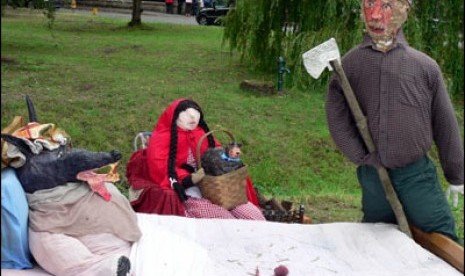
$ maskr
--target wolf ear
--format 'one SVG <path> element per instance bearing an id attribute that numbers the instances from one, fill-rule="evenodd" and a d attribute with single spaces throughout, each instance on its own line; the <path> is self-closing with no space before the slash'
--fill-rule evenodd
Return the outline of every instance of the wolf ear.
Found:
<path id="1" fill-rule="evenodd" d="M 28 109 L 29 117 L 29 122 L 38 122 L 38 121 L 35 109 L 32 101 L 28 94 L 27 96 L 26 94 L 26 101 Z"/>
<path id="2" fill-rule="evenodd" d="M 6 134 L 2 133 L 1 136 L 1 138 L 5 140 L 6 142 L 11 144 L 17 147 L 21 153 L 23 153 L 26 157 L 31 155 L 33 154 L 30 149 L 30 148 L 25 141 L 19 138 L 9 134 Z"/>

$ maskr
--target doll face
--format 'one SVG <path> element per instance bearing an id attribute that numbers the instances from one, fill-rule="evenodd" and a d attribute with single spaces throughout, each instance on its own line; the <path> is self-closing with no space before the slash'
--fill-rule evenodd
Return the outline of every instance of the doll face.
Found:
<path id="1" fill-rule="evenodd" d="M 180 113 L 176 122 L 177 126 L 184 130 L 193 130 L 198 126 L 200 118 L 200 112 L 193 108 L 189 108 L 184 111 L 180 112 Z"/>
<path id="2" fill-rule="evenodd" d="M 405 1 L 401 0 L 362 0 L 362 6 L 363 12 L 362 17 L 364 18 L 367 32 L 376 44 L 385 44 L 390 45 L 390 44 L 407 17 L 408 5 Z"/>

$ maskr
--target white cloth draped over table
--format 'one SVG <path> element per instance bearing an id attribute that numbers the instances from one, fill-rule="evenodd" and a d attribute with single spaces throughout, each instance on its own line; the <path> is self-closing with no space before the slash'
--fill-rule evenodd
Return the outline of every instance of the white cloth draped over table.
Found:
<path id="1" fill-rule="evenodd" d="M 183 276 L 254 275 L 257 268 L 262 276 L 274 275 L 273 269 L 279 265 L 285 265 L 289 270 L 289 275 L 312 275 L 325 276 L 329 275 L 360 276 L 446 276 L 463 275 L 454 268 L 417 244 L 400 231 L 396 225 L 359 223 L 339 223 L 304 225 L 245 220 L 215 219 L 197 219 L 173 216 L 165 216 L 149 214 L 137 214 L 137 218 L 143 237 L 132 246 L 130 256 L 133 270 L 131 276 Z M 39 267 L 32 270 L 2 270 L 2 275 L 11 276 L 47 276 Z"/>

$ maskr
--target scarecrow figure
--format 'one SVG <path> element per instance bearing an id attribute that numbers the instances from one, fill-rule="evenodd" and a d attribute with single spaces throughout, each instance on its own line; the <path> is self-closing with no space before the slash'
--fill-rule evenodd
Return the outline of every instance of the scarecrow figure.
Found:
<path id="1" fill-rule="evenodd" d="M 344 97 L 342 89 L 337 79 L 333 78 L 329 86 L 326 102 L 326 114 L 331 135 L 340 150 L 353 162 L 358 165 L 357 176 L 362 188 L 362 200 L 363 222 L 377 222 L 396 223 L 395 215 L 387 200 L 376 168 L 382 166 L 388 169 L 391 181 L 405 212 L 408 221 L 425 232 L 438 232 L 458 241 L 456 233 L 454 219 L 439 182 L 435 166 L 427 155 L 434 141 L 438 148 L 439 158 L 445 177 L 449 183 L 449 189 L 454 195 L 454 205 L 456 205 L 458 194 L 463 194 L 464 172 L 464 153 L 457 120 L 438 64 L 427 55 L 409 46 L 405 38 L 401 27 L 407 18 L 412 2 L 405 0 L 361 0 L 361 6 L 366 32 L 363 42 L 354 48 L 343 57 L 342 64 L 355 95 L 367 119 L 368 127 L 377 151 L 369 152 L 365 146 Z"/>

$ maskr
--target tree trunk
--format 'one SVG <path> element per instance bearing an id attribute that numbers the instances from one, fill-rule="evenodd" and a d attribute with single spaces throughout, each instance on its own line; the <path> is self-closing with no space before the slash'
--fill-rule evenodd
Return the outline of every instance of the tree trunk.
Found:
<path id="1" fill-rule="evenodd" d="M 133 0 L 132 17 L 132 18 L 128 25 L 131 26 L 137 26 L 141 25 L 142 4 L 142 0 Z"/>

